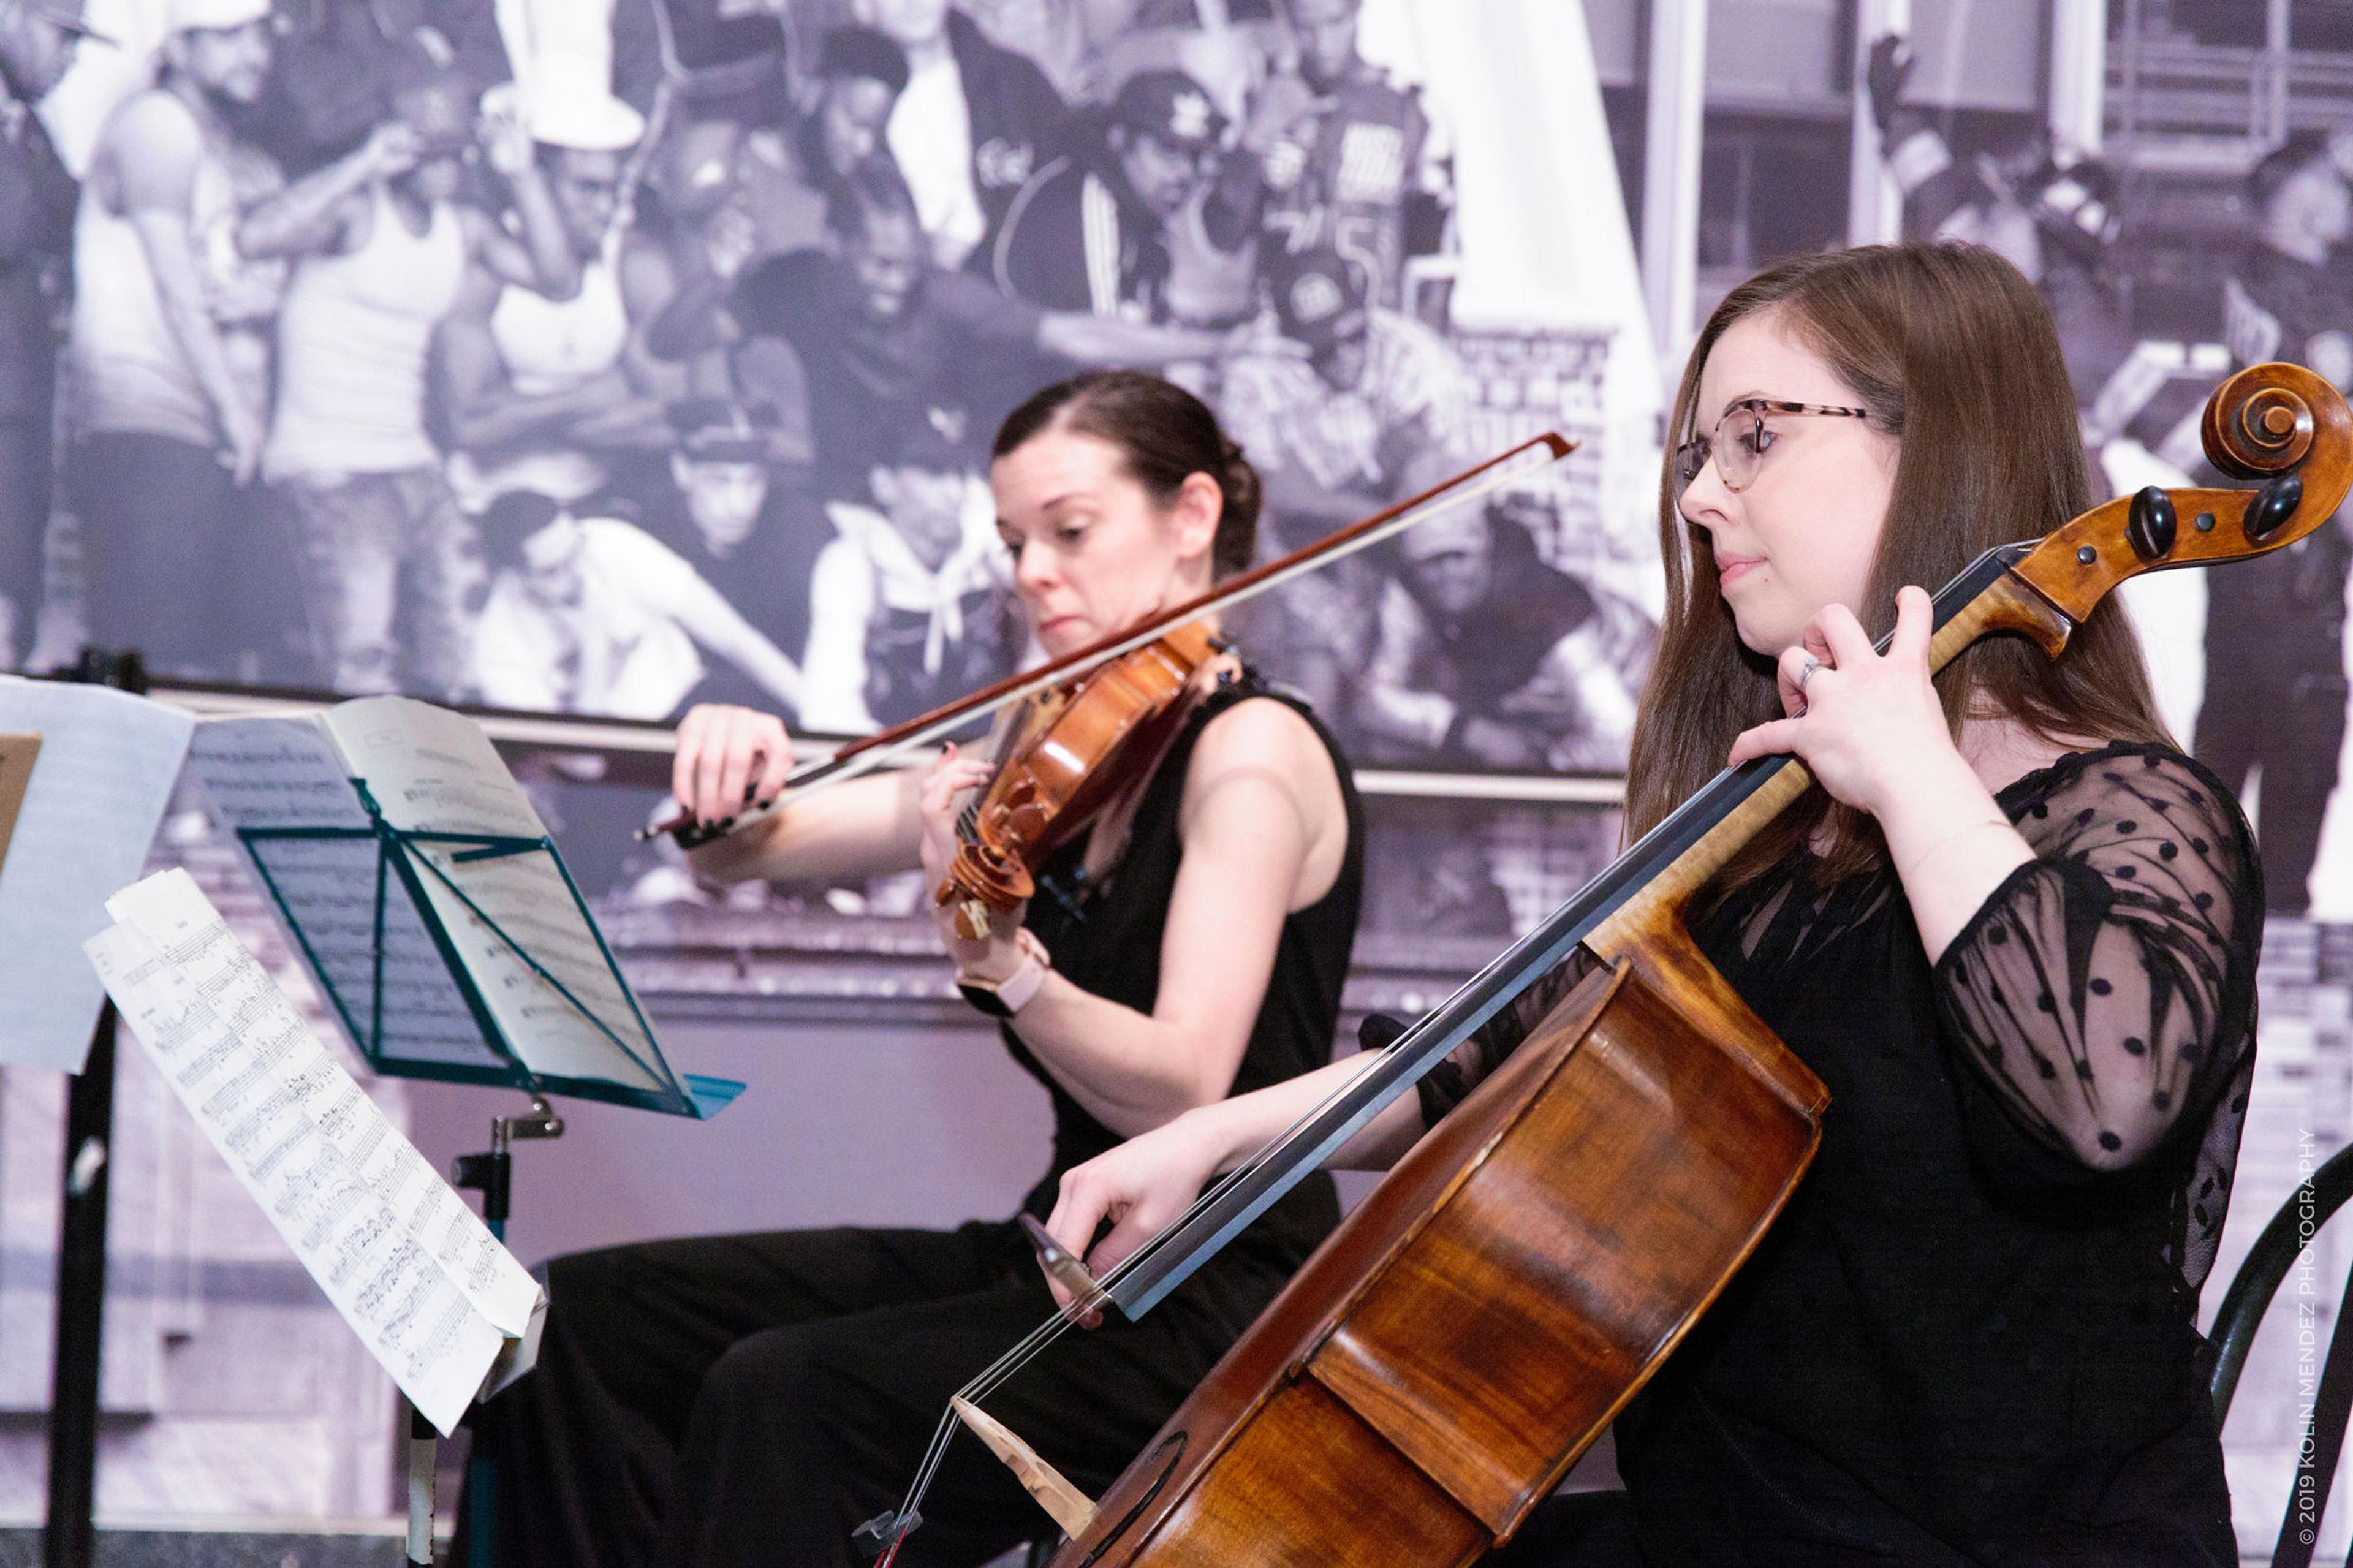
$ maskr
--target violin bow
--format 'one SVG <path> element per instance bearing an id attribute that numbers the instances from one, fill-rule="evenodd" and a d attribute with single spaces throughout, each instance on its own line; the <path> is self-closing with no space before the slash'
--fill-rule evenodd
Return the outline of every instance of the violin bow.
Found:
<path id="1" fill-rule="evenodd" d="M 976 720 L 1075 679 L 1103 664 L 1155 641 L 1171 629 L 1235 605 L 1311 570 L 1377 544 L 1448 508 L 1463 505 L 1495 492 L 1568 456 L 1577 443 L 1547 430 L 1405 500 L 1275 561 L 1247 571 L 1140 626 L 1113 633 L 1035 668 L 1017 673 L 892 728 L 848 743 L 826 758 L 791 772 L 776 796 L 714 823 L 700 824 L 683 813 L 636 834 L 640 842 L 667 833 L 685 848 L 694 848 L 767 818 L 797 796 L 875 771 L 907 752 L 943 740 Z M 1534 470 L 1512 467 L 1514 460 L 1540 448 L 1546 456 Z"/>

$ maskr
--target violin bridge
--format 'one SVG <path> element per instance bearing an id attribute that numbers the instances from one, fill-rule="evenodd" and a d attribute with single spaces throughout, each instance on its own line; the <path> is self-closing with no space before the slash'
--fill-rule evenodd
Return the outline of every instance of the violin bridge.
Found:
<path id="1" fill-rule="evenodd" d="M 1016 1434 L 963 1397 L 951 1399 L 952 1410 L 1014 1474 L 1022 1486 L 1055 1521 L 1068 1538 L 1077 1539 L 1092 1521 L 1096 1505 L 1031 1449 Z"/>

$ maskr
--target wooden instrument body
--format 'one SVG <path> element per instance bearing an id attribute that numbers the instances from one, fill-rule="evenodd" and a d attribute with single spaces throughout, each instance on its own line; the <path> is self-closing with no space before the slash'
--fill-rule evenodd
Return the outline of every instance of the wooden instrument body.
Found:
<path id="1" fill-rule="evenodd" d="M 1217 646 L 1205 625 L 1196 622 L 1176 627 L 1156 640 L 1097 667 L 1080 682 L 1034 699 L 972 818 L 970 837 L 963 844 L 935 897 L 942 906 L 972 900 L 1002 915 L 1034 893 L 1033 869 L 1048 854 L 1071 840 L 1133 775 L 1133 768 L 1155 758 L 1187 710 L 1185 697 L 1197 671 L 1216 655 Z"/>
<path id="2" fill-rule="evenodd" d="M 1641 925 L 1613 921 L 1572 961 L 1585 972 L 1505 1064 L 1419 1142 L 1324 1243 L 1096 1508 L 1092 1527 L 1053 1559 L 1053 1568 L 1223 1568 L 1240 1563 L 1426 1568 L 1471 1563 L 1513 1531 L 1614 1417 L 1743 1263 L 1794 1190 L 1818 1145 L 1826 1090 L 1693 948 L 1674 910 L 1654 906 Z"/>

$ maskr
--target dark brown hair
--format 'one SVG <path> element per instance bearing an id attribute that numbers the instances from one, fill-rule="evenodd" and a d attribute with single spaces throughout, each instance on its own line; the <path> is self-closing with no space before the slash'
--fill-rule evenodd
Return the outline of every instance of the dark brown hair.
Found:
<path id="1" fill-rule="evenodd" d="M 1089 370 L 1045 387 L 1016 408 L 1000 426 L 990 456 L 1000 459 L 1051 428 L 1093 437 L 1118 447 L 1129 473 L 1160 506 L 1173 505 L 1187 478 L 1205 473 L 1219 486 L 1222 505 L 1212 547 L 1212 576 L 1220 581 L 1249 568 L 1254 552 L 1261 489 L 1259 476 L 1206 405 L 1190 393 L 1159 376 L 1131 370 Z"/>
<path id="2" fill-rule="evenodd" d="M 1989 547 L 2046 534 L 2092 505 L 2076 405 L 2050 312 L 2024 277 L 1994 252 L 1975 246 L 1911 243 L 1795 257 L 1736 288 L 1710 317 L 1692 351 L 1673 406 L 1658 513 L 1667 583 L 1666 617 L 1633 737 L 1629 770 L 1628 837 L 1646 832 L 1720 769 L 1739 731 L 1780 715 L 1772 660 L 1746 649 L 1719 593 L 1709 536 L 1679 513 L 1671 452 L 1694 427 L 1699 379 L 1714 345 L 1735 322 L 1765 310 L 1824 360 L 1870 413 L 1870 424 L 1901 442 L 1887 515 L 1859 619 L 1874 637 L 1892 629 L 1897 589 L 1912 584 L 1935 591 Z M 2137 640 L 2118 606 L 2103 603 L 2054 661 L 2017 636 L 1986 637 L 1950 663 L 1936 679 L 1947 719 L 1957 731 L 1963 715 L 2010 717 L 2048 741 L 2164 740 Z M 1883 840 L 1865 815 L 1832 804 L 1818 786 L 1781 816 L 1729 870 L 1721 886 L 1735 886 L 1809 841 L 1827 819 L 1832 827 L 1824 879 L 1854 874 L 1883 853 Z"/>

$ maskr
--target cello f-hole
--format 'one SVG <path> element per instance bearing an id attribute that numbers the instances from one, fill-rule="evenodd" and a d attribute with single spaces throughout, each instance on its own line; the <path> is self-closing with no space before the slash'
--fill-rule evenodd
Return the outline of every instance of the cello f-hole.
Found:
<path id="1" fill-rule="evenodd" d="M 1081 1568 L 1094 1568 L 1103 1556 L 1150 1508 L 1182 1460 L 1190 1438 L 1187 1431 L 1180 1430 L 1166 1436 L 1138 1463 L 1142 1465 L 1153 1464 L 1165 1450 L 1168 1457 L 1141 1497 L 1082 1560 Z"/>

